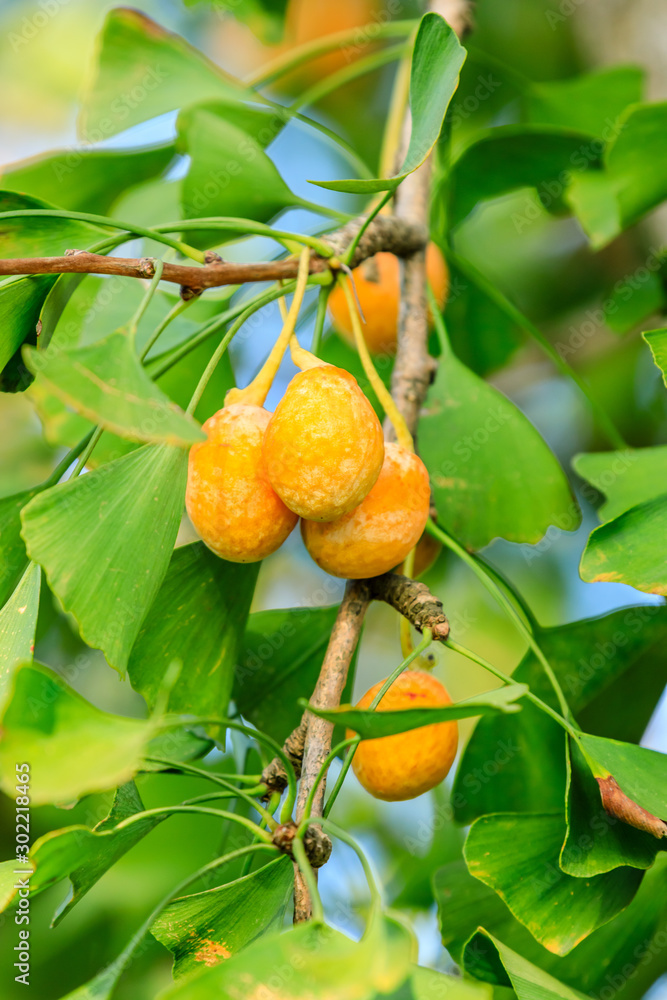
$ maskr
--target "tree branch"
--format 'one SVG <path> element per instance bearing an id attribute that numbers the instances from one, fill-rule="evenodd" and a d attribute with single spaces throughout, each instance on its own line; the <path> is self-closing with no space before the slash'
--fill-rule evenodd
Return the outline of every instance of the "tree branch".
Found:
<path id="1" fill-rule="evenodd" d="M 361 627 L 363 617 L 371 595 L 393 605 L 419 628 L 433 621 L 441 639 L 446 638 L 449 628 L 440 603 L 422 585 L 391 574 L 371 580 L 349 583 L 332 635 L 313 699 L 318 706 L 331 708 L 338 705 L 349 665 Z M 426 293 L 425 238 L 405 257 L 399 318 L 397 351 L 392 380 L 392 395 L 414 437 L 420 413 L 434 370 L 434 363 L 428 353 L 428 318 Z M 428 158 L 426 163 L 403 181 L 396 193 L 394 224 L 427 234 L 429 218 L 430 164 Z M 303 771 L 299 788 L 299 810 L 303 807 L 322 763 L 330 752 L 333 726 L 305 712 L 306 724 Z M 469 26 L 470 3 L 466 0 L 432 0 L 431 9 L 443 15 L 460 36 Z M 312 912 L 308 891 L 299 871 L 295 871 L 294 923 L 309 919 Z M 351 592 L 361 594 L 353 636 L 344 624 L 350 612 L 347 601 Z M 312 815 L 321 815 L 327 776 L 319 784 L 313 804 Z M 404 141 L 406 148 L 411 126 L 407 114 L 404 126 Z M 385 423 L 385 436 L 392 439 L 394 430 Z M 346 641 L 341 644 L 340 635 L 346 635 Z M 361 247 L 368 233 L 360 242 Z"/>
<path id="2" fill-rule="evenodd" d="M 333 628 L 312 701 L 316 706 L 327 707 L 339 704 L 346 680 L 350 663 L 358 642 L 366 610 L 370 600 L 370 593 L 365 581 L 349 581 Z M 333 729 L 333 724 L 310 713 L 304 713 L 305 727 L 305 742 L 296 816 L 297 824 L 303 818 L 306 801 L 313 787 L 321 766 L 330 752 Z M 312 912 L 310 896 L 300 871 L 295 866 L 294 923 L 310 919 Z M 312 814 L 321 816 L 325 790 L 325 781 L 321 780 L 313 799 Z"/>
<path id="3" fill-rule="evenodd" d="M 393 607 L 421 633 L 427 628 L 433 632 L 433 641 L 445 641 L 449 634 L 449 625 L 440 600 L 432 594 L 428 587 L 423 583 L 396 573 L 387 573 L 366 581 L 369 588 L 372 599 L 382 601 Z"/>
<path id="4" fill-rule="evenodd" d="M 164 262 L 162 279 L 179 285 L 183 288 L 198 294 L 208 288 L 246 283 L 296 278 L 299 260 L 293 257 L 274 261 L 251 263 L 226 262 L 215 252 L 207 251 L 205 265 L 197 266 Z M 153 278 L 155 266 L 152 258 L 130 258 L 102 255 L 82 250 L 66 250 L 64 256 L 33 258 L 0 259 L 0 276 L 19 275 L 76 273 L 103 274 L 134 278 Z M 425 245 L 427 234 L 422 225 L 412 225 L 409 221 L 387 216 L 374 219 L 368 227 L 355 251 L 351 264 L 355 267 L 369 257 L 380 251 L 390 252 L 400 257 L 412 254 Z M 364 221 L 362 217 L 352 221 L 339 230 L 324 237 L 322 241 L 332 248 L 334 255 L 342 254 L 355 237 Z M 310 263 L 310 273 L 322 273 L 331 267 L 328 259 L 313 253 Z"/>

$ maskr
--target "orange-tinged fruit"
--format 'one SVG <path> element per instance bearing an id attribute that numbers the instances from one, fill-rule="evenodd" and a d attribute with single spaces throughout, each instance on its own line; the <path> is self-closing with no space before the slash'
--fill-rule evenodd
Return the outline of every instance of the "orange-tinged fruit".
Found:
<path id="1" fill-rule="evenodd" d="M 279 548 L 296 524 L 297 516 L 284 505 L 269 483 L 262 461 L 262 442 L 271 414 L 259 406 L 239 403 L 222 408 L 202 425 L 209 440 L 194 445 L 190 450 L 186 499 L 186 509 L 195 529 L 208 548 L 226 560 L 245 563 L 261 560 Z"/>
<path id="2" fill-rule="evenodd" d="M 456 721 L 432 724 L 400 734 L 361 741 L 354 756 L 352 767 L 362 786 L 374 797 L 388 801 L 399 801 L 413 798 L 437 786 L 448 774 L 456 755 L 458 743 L 458 729 Z M 377 712 L 449 705 L 451 700 L 445 687 L 434 677 L 425 671 L 407 669 L 392 685 L 377 706 Z M 357 708 L 368 708 L 385 681 L 379 681 L 358 702 Z M 355 734 L 348 730 L 348 737 Z"/>
<path id="3" fill-rule="evenodd" d="M 427 470 L 418 456 L 395 443 L 386 443 L 382 470 L 375 484 L 362 503 L 351 512 L 330 523 L 302 522 L 301 528 L 304 541 L 310 555 L 321 568 L 332 575 L 352 579 L 371 577 L 387 572 L 403 561 L 422 535 L 429 514 L 430 486 Z"/>
<path id="4" fill-rule="evenodd" d="M 381 4 L 376 0 L 312 0 L 290 0 L 285 17 L 285 35 L 295 46 L 322 39 L 330 34 L 359 27 L 361 37 L 366 26 L 372 34 L 381 19 Z M 329 53 L 306 63 L 298 72 L 303 78 L 314 82 L 350 64 L 355 59 L 369 54 L 373 48 L 352 43 L 346 46 L 338 46 Z"/>
<path id="5" fill-rule="evenodd" d="M 366 261 L 353 270 L 356 289 L 365 320 L 361 325 L 365 340 L 371 353 L 377 355 L 395 353 L 396 348 L 400 293 L 400 267 L 398 258 L 391 253 L 381 252 Z M 429 242 L 426 253 L 427 276 L 441 311 L 444 306 L 449 288 L 449 272 L 441 252 L 435 244 Z M 342 288 L 337 285 L 329 296 L 330 311 L 334 325 L 350 342 L 355 343 L 349 311 Z"/>
<path id="6" fill-rule="evenodd" d="M 328 364 L 303 370 L 291 380 L 267 427 L 263 451 L 266 470 L 273 488 L 290 509 L 304 518 L 320 521 L 332 521 L 360 504 L 379 476 L 384 456 L 384 445 L 381 426 L 375 412 L 352 375 L 342 369 Z"/>

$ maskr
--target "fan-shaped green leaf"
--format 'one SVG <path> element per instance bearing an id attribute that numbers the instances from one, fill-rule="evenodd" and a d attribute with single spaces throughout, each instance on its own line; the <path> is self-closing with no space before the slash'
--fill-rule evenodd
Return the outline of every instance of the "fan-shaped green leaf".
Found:
<path id="1" fill-rule="evenodd" d="M 30 765 L 30 799 L 33 806 L 47 803 L 68 803 L 84 795 L 114 787 L 129 780 L 138 768 L 146 746 L 155 731 L 155 723 L 110 714 L 97 709 L 74 691 L 52 671 L 40 665 L 24 665 L 16 671 L 13 692 L 2 718 L 3 738 L 0 747 L 0 787 L 7 794 L 14 794 L 16 761 L 27 761 Z"/>
<path id="2" fill-rule="evenodd" d="M 464 953 L 464 964 L 468 969 L 501 986 L 509 986 L 514 989 L 519 1000 L 585 1000 L 585 995 L 557 980 L 502 943 L 482 928 L 467 943 Z"/>
<path id="3" fill-rule="evenodd" d="M 154 604 L 142 626 L 131 654 L 128 669 L 133 687 L 143 695 L 149 706 L 153 706 L 160 690 L 166 670 L 175 658 L 182 663 L 182 670 L 169 696 L 168 710 L 203 716 L 226 715 L 244 630 L 260 564 L 239 565 L 226 562 L 215 555 L 201 542 L 178 547 L 174 552 L 165 578 Z"/>
<path id="4" fill-rule="evenodd" d="M 663 328 L 645 332 L 642 335 L 648 344 L 652 352 L 656 366 L 661 370 L 666 386 L 667 384 L 667 328 Z"/>
<path id="5" fill-rule="evenodd" d="M 527 87 L 522 100 L 526 117 L 531 122 L 560 126 L 564 128 L 577 129 L 608 141 L 613 137 L 615 121 L 628 106 L 641 101 L 645 74 L 641 68 L 634 66 L 613 66 L 563 80 L 551 80 L 544 82 L 533 82 Z"/>
<path id="6" fill-rule="evenodd" d="M 428 395 L 425 413 L 420 423 L 420 452 L 431 477 L 435 504 L 440 522 L 470 549 L 480 549 L 497 537 L 517 542 L 537 543 L 551 525 L 564 518 L 572 531 L 580 524 L 580 514 L 560 465 L 541 436 L 524 415 L 501 393 L 469 370 L 448 349 Z"/>
<path id="7" fill-rule="evenodd" d="M 611 739 L 583 734 L 580 741 L 587 753 L 614 777 L 624 793 L 641 807 L 661 819 L 667 820 L 667 754 L 662 753 L 633 744 L 626 743 Z"/>
<path id="8" fill-rule="evenodd" d="M 641 591 L 667 596 L 667 562 L 664 541 L 667 536 L 667 492 L 633 507 L 614 519 L 594 529 L 589 538 L 580 563 L 580 576 L 587 582 L 618 582 L 628 584 Z"/>
<path id="9" fill-rule="evenodd" d="M 221 886 L 172 900 L 151 927 L 151 933 L 174 954 L 174 978 L 179 977 L 223 961 L 266 932 L 280 927 L 293 889 L 294 879 L 293 866 L 285 855 L 251 873 Z"/>
<path id="10" fill-rule="evenodd" d="M 148 376 L 137 355 L 132 340 L 123 332 L 115 332 L 94 344 L 65 351 L 51 349 L 41 352 L 26 347 L 24 357 L 29 369 L 55 394 L 84 417 L 124 437 L 139 441 L 171 444 L 184 447 L 205 439 L 205 435 L 193 418 L 179 410 Z"/>
<path id="11" fill-rule="evenodd" d="M 98 59 L 89 85 L 84 95 L 78 133 L 87 142 L 97 141 L 161 114 L 192 103 L 214 98 L 239 100 L 252 95 L 239 81 L 227 74 L 186 42 L 182 37 L 167 30 L 138 10 L 118 8 L 109 13 L 98 43 Z"/>
<path id="12" fill-rule="evenodd" d="M 179 120 L 179 136 L 190 157 L 190 167 L 182 185 L 182 207 L 185 218 L 220 216 L 247 218 L 265 223 L 287 207 L 301 204 L 302 200 L 292 193 L 275 166 L 256 139 L 235 124 L 205 107 L 189 109 Z M 243 233 L 226 230 L 188 232 L 185 237 L 191 242 L 208 245 L 236 238 Z"/>
<path id="13" fill-rule="evenodd" d="M 576 743 L 568 740 L 568 777 L 566 811 L 567 833 L 560 856 L 560 867 L 569 874 L 581 878 L 586 878 L 604 873 L 623 866 L 647 869 L 653 864 L 659 845 L 655 837 L 648 833 L 634 828 L 609 815 L 603 807 L 597 782 Z"/>
<path id="14" fill-rule="evenodd" d="M 479 202 L 498 197 L 516 189 L 531 187 L 536 189 L 547 207 L 559 207 L 566 185 L 563 179 L 572 169 L 585 167 L 599 161 L 599 146 L 591 134 L 550 125 L 508 125 L 490 129 L 467 148 L 452 166 L 450 183 L 451 219 L 453 226 L 462 221 Z M 494 163 L 494 170 L 489 170 L 489 162 Z"/>
<path id="15" fill-rule="evenodd" d="M 19 665 L 32 659 L 34 648 L 34 641 L 39 605 L 41 570 L 37 564 L 30 563 L 11 597 L 0 611 L 0 714 L 11 693 L 13 674 Z"/>
<path id="16" fill-rule="evenodd" d="M 574 878 L 559 868 L 559 857 L 566 833 L 564 816 L 559 814 L 499 813 L 480 817 L 471 827 L 464 849 L 464 857 L 471 873 L 497 892 L 514 915 L 546 949 L 558 955 L 565 955 L 595 930 L 609 921 L 632 901 L 644 873 L 633 868 L 620 868 L 606 874 L 584 878 Z"/>
<path id="17" fill-rule="evenodd" d="M 667 912 L 667 856 L 661 854 L 643 879 L 639 890 L 629 906 L 611 921 L 592 933 L 566 956 L 558 956 L 548 951 L 533 938 L 525 927 L 517 921 L 497 894 L 486 885 L 471 876 L 462 860 L 451 863 L 437 871 L 434 878 L 434 893 L 438 905 L 443 944 L 459 964 L 463 965 L 466 944 L 480 925 L 524 957 L 562 982 L 593 996 L 599 996 L 602 991 L 628 986 L 620 995 L 637 999 L 643 995 L 647 985 L 667 969 L 667 954 L 664 948 L 664 923 Z M 469 948 L 465 953 L 465 971 L 494 983 L 493 969 L 483 965 L 483 953 Z"/>
<path id="18" fill-rule="evenodd" d="M 44 567 L 49 583 L 67 611 L 73 613 L 84 639 L 91 646 L 102 649 L 110 664 L 123 672 L 142 623 L 166 573 L 181 518 L 187 469 L 187 452 L 165 445 L 144 447 L 80 477 L 51 488 L 36 496 L 22 512 L 23 534 L 31 557 Z"/>
<path id="19" fill-rule="evenodd" d="M 395 189 L 405 177 L 423 163 L 438 139 L 449 104 L 458 85 L 460 71 L 466 56 L 466 51 L 460 44 L 454 31 L 439 14 L 429 12 L 422 17 L 415 41 L 412 60 L 410 87 L 410 104 L 412 131 L 405 159 L 397 175 L 389 178 L 316 182 L 321 187 L 345 192 L 368 193 Z"/>
<path id="20" fill-rule="evenodd" d="M 10 164 L 3 170 L 0 182 L 7 190 L 20 191 L 39 198 L 65 209 L 105 215 L 119 195 L 125 190 L 161 173 L 174 158 L 175 146 L 173 141 L 146 148 L 133 148 L 124 150 L 87 148 L 57 150 L 51 153 Z"/>
<path id="21" fill-rule="evenodd" d="M 658 446 L 617 452 L 585 453 L 574 456 L 572 463 L 577 473 L 608 498 L 597 511 L 601 521 L 609 521 L 638 504 L 655 498 L 667 491 L 667 446 Z"/>
<path id="22" fill-rule="evenodd" d="M 667 183 L 663 166 L 667 148 L 667 102 L 633 105 L 622 115 L 614 129 L 614 134 L 604 153 L 602 172 L 595 174 L 574 173 L 567 197 L 595 248 L 599 249 L 658 205 L 667 197 Z"/>
<path id="23" fill-rule="evenodd" d="M 639 740 L 667 681 L 667 663 L 663 653 L 667 637 L 667 608 L 658 605 L 622 609 L 607 615 L 537 631 L 536 638 L 548 659 L 580 724 L 598 735 L 620 735 L 629 740 Z M 562 728 L 526 699 L 521 713 L 512 717 L 500 716 L 481 718 L 463 752 L 451 794 L 457 821 L 467 824 L 481 814 L 505 811 L 562 811 L 566 792 L 565 737 Z M 555 695 L 540 663 L 529 653 L 513 673 L 513 681 L 529 683 L 530 689 L 557 710 Z"/>
<path id="24" fill-rule="evenodd" d="M 328 926 L 312 922 L 298 925 L 285 933 L 268 935 L 259 939 L 237 955 L 192 977 L 182 979 L 160 996 L 161 1000 L 208 1000 L 212 995 L 248 997 L 262 994 L 268 988 L 285 999 L 304 1000 L 326 996 L 327 1000 L 368 1000 L 380 993 L 389 993 L 403 982 L 409 974 L 413 945 L 411 935 L 403 925 L 388 917 L 375 916 L 362 940 L 356 943 Z"/>

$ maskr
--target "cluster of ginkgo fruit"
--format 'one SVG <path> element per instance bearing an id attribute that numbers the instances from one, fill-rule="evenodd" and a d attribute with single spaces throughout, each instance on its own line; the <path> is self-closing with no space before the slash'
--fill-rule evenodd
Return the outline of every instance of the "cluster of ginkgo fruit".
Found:
<path id="1" fill-rule="evenodd" d="M 395 409 L 393 413 L 398 442 L 385 442 L 377 415 L 355 379 L 348 371 L 324 362 L 300 347 L 292 334 L 308 276 L 308 254 L 303 253 L 295 295 L 282 332 L 261 371 L 247 388 L 229 390 L 224 407 L 203 424 L 208 440 L 193 446 L 190 453 L 186 501 L 188 515 L 201 538 L 214 553 L 229 561 L 245 563 L 261 560 L 282 546 L 300 518 L 304 544 L 317 565 L 334 576 L 352 579 L 373 577 L 397 568 L 415 548 L 425 528 L 430 508 L 430 477 Z M 377 798 L 392 800 L 410 799 L 442 782 L 455 757 L 458 739 L 456 722 L 445 722 L 389 737 L 361 741 L 352 764 L 361 784 Z M 349 285 L 341 280 L 330 296 L 331 313 L 340 332 L 355 340 L 363 361 L 367 346 L 375 354 L 395 351 L 399 301 L 399 262 L 391 254 L 378 254 L 366 267 L 373 267 L 370 276 L 359 267 L 355 276 L 365 319 L 360 320 Z M 392 684 L 377 707 L 382 711 L 399 708 L 448 705 L 452 701 L 441 683 L 424 670 L 408 670 Z M 288 343 L 299 373 L 291 380 L 273 415 L 262 406 Z M 440 307 L 444 303 L 448 281 L 446 266 L 438 249 L 429 245 L 426 272 Z M 369 707 L 382 687 L 382 680 L 365 694 L 358 707 Z M 385 389 L 385 406 L 392 406 Z"/>
<path id="2" fill-rule="evenodd" d="M 397 567 L 417 544 L 428 518 L 430 490 L 428 473 L 409 442 L 386 443 L 375 411 L 350 372 L 326 363 L 298 347 L 287 324 L 260 374 L 246 389 L 232 389 L 225 399 L 225 406 L 203 424 L 208 440 L 191 448 L 186 503 L 191 522 L 206 545 L 225 560 L 245 563 L 261 560 L 279 548 L 301 518 L 301 530 L 307 550 L 318 565 L 333 576 L 366 579 Z M 399 262 L 392 254 L 380 254 L 354 272 L 365 319 L 360 324 L 365 341 L 373 353 L 395 350 L 399 293 Z M 273 415 L 262 405 L 287 343 L 291 341 L 293 358 L 302 370 L 290 382 Z M 329 299 L 336 327 L 350 337 L 356 317 L 347 300 L 349 288 L 337 284 Z M 439 251 L 431 244 L 427 254 L 429 276 L 437 298 L 443 302 L 447 285 L 447 268 Z M 369 277 L 365 272 L 370 266 L 376 271 Z"/>

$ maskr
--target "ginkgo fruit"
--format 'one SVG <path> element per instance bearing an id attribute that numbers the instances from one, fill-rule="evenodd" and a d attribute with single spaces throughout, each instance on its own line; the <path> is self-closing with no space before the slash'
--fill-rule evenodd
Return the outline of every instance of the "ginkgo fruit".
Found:
<path id="1" fill-rule="evenodd" d="M 421 537 L 428 517 L 430 504 L 430 486 L 428 472 L 418 456 L 397 443 L 386 443 L 383 467 L 377 481 L 365 498 L 354 510 L 328 523 L 302 521 L 301 528 L 306 548 L 316 563 L 331 575 L 351 579 L 372 577 L 390 571 L 403 561 Z"/>
<path id="2" fill-rule="evenodd" d="M 190 450 L 186 496 L 186 509 L 195 529 L 208 548 L 226 560 L 245 563 L 261 560 L 279 548 L 293 529 L 298 519 L 296 514 L 289 510 L 272 488 L 265 471 L 262 456 L 262 443 L 271 414 L 258 405 L 236 403 L 224 407 L 205 422 L 203 428 L 207 435 L 207 441 L 195 444 Z"/>
<path id="3" fill-rule="evenodd" d="M 370 352 L 375 355 L 394 354 L 396 349 L 400 293 L 400 267 L 398 258 L 391 253 L 379 252 L 353 270 L 356 291 L 363 314 L 362 331 Z M 426 262 L 427 276 L 440 309 L 444 307 L 449 287 L 449 272 L 441 251 L 435 244 L 429 242 L 426 252 Z M 354 338 L 351 317 L 341 286 L 336 286 L 329 296 L 329 307 L 335 327 L 353 344 Z"/>
<path id="4" fill-rule="evenodd" d="M 381 425 L 370 403 L 351 374 L 335 366 L 322 364 L 302 371 L 291 380 L 267 427 L 263 451 L 265 465 L 271 486 L 289 509 L 302 517 L 316 521 L 332 521 L 359 505 L 378 479 L 384 458 L 384 445 Z"/>
<path id="5" fill-rule="evenodd" d="M 362 786 L 376 798 L 388 801 L 399 801 L 413 798 L 433 788 L 443 781 L 454 762 L 458 745 L 458 726 L 454 720 L 426 725 L 400 734 L 361 741 L 353 758 L 352 767 Z M 426 671 L 407 669 L 390 687 L 377 706 L 377 712 L 451 705 L 451 698 L 442 683 Z M 357 708 L 368 708 L 384 683 L 380 681 L 368 690 L 358 703 Z M 355 734 L 348 730 L 348 737 Z"/>

